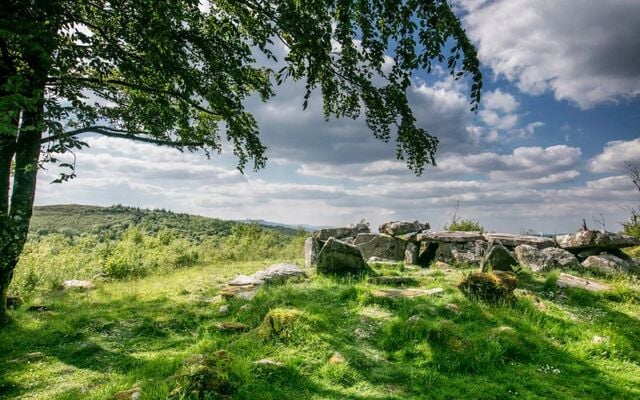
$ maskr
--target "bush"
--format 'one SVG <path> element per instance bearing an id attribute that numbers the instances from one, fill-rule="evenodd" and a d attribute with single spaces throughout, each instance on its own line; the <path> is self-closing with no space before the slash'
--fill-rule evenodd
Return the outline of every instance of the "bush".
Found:
<path id="1" fill-rule="evenodd" d="M 237 375 L 232 367 L 229 355 L 224 351 L 219 351 L 211 355 L 204 355 L 200 354 L 190 357 L 180 371 L 176 374 L 174 388 L 168 397 L 170 399 L 210 399 L 227 398 L 235 392 L 239 386 L 241 377 Z"/>
<path id="2" fill-rule="evenodd" d="M 478 221 L 467 219 L 458 219 L 451 222 L 451 224 L 443 226 L 446 231 L 466 231 L 477 232 L 484 233 L 484 228 L 480 225 Z"/>

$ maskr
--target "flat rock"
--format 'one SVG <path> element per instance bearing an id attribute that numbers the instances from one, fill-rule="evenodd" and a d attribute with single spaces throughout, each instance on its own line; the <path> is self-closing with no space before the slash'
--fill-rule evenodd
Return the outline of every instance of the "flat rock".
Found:
<path id="1" fill-rule="evenodd" d="M 485 240 L 489 242 L 500 241 L 504 246 L 511 247 L 515 247 L 519 245 L 527 245 L 542 249 L 557 246 L 553 238 L 534 236 L 504 233 L 486 233 L 484 236 Z"/>
<path id="2" fill-rule="evenodd" d="M 411 298 L 425 296 L 430 296 L 440 294 L 444 292 L 444 288 L 435 288 L 426 290 L 424 289 L 414 289 L 411 288 L 407 289 L 381 289 L 372 291 L 371 293 L 373 297 L 382 298 L 400 298 L 398 297 Z"/>
<path id="3" fill-rule="evenodd" d="M 479 240 L 484 242 L 485 238 L 480 232 L 452 231 L 425 231 L 427 232 L 422 232 L 416 235 L 416 241 L 424 242 L 447 243 L 461 243 L 474 242 Z"/>
<path id="4" fill-rule="evenodd" d="M 558 246 L 567 250 L 574 251 L 595 248 L 606 250 L 607 249 L 616 249 L 640 245 L 640 239 L 626 235 L 618 233 L 594 230 L 588 230 L 586 231 L 580 231 L 574 234 L 556 236 L 556 241 Z"/>
<path id="5" fill-rule="evenodd" d="M 414 286 L 418 284 L 418 282 L 415 278 L 400 276 L 377 276 L 375 277 L 369 277 L 368 282 L 372 284 L 384 285 L 401 286 Z"/>
<path id="6" fill-rule="evenodd" d="M 636 263 L 632 260 L 626 260 L 611 254 L 604 253 L 597 255 L 593 255 L 586 258 L 581 264 L 584 268 L 601 274 L 612 275 L 622 274 L 631 272 L 637 269 Z"/>
<path id="7" fill-rule="evenodd" d="M 380 225 L 378 229 L 380 233 L 387 234 L 392 236 L 396 236 L 419 232 L 430 229 L 429 223 L 422 223 L 416 220 L 417 221 L 393 221 L 385 223 Z"/>
<path id="8" fill-rule="evenodd" d="M 328 239 L 332 237 L 336 239 L 341 239 L 351 237 L 355 237 L 361 233 L 369 233 L 370 231 L 369 227 L 365 224 L 356 224 L 351 226 L 345 227 L 329 228 L 321 229 L 312 233 L 312 236 L 316 239 L 323 241 L 327 241 Z"/>
<path id="9" fill-rule="evenodd" d="M 293 264 L 279 263 L 281 264 L 274 264 L 264 270 L 260 270 L 253 274 L 254 278 L 268 284 L 282 283 L 291 280 L 298 280 L 306 278 L 307 273 L 298 266 Z"/>
<path id="10" fill-rule="evenodd" d="M 354 275 L 361 275 L 369 272 L 369 268 L 365 262 L 359 249 L 352 245 L 345 243 L 334 238 L 329 238 L 318 255 L 317 264 L 317 272 L 321 274 L 325 274 L 341 276 Z"/>
<path id="11" fill-rule="evenodd" d="M 73 279 L 75 280 L 67 280 L 62 282 L 60 286 L 62 290 L 70 290 L 74 289 L 83 290 L 89 290 L 94 288 L 94 284 L 90 281 L 84 280 L 77 280 Z"/>
<path id="12" fill-rule="evenodd" d="M 216 327 L 221 331 L 245 331 L 249 329 L 249 327 L 245 324 L 238 322 L 224 322 L 216 324 Z"/>
<path id="13" fill-rule="evenodd" d="M 557 286 L 561 288 L 580 288 L 585 290 L 594 291 L 603 291 L 610 290 L 611 286 L 606 283 L 600 281 L 578 277 L 570 274 L 565 273 L 561 273 L 557 281 Z"/>
<path id="14" fill-rule="evenodd" d="M 219 294 L 224 298 L 239 298 L 248 300 L 253 298 L 256 294 L 259 286 L 252 285 L 240 286 L 233 286 L 229 285 L 221 290 Z"/>
<path id="15" fill-rule="evenodd" d="M 374 257 L 397 261 L 403 261 L 407 244 L 405 240 L 399 239 L 386 234 L 379 234 L 361 233 L 353 240 L 353 245 L 357 247 L 361 252 L 363 257 L 367 259 Z"/>
<path id="16" fill-rule="evenodd" d="M 576 256 L 566 250 L 553 247 L 548 247 L 541 250 L 533 246 L 523 244 L 516 246 L 514 253 L 519 264 L 528 266 L 535 272 L 548 271 L 554 269 L 566 270 L 579 268 L 580 264 Z"/>
<path id="17" fill-rule="evenodd" d="M 475 242 L 453 243 L 439 243 L 435 252 L 435 256 L 434 260 L 444 262 L 456 266 L 466 265 L 469 266 L 476 266 L 480 264 L 488 246 L 486 242 L 482 241 L 473 241 Z"/>
<path id="18" fill-rule="evenodd" d="M 243 275 L 239 275 L 227 283 L 229 284 L 227 285 L 234 286 L 257 286 L 261 285 L 265 282 L 264 281 L 252 275 L 251 276 Z"/>
<path id="19" fill-rule="evenodd" d="M 513 271 L 513 266 L 518 265 L 518 262 L 510 252 L 498 241 L 491 246 L 485 255 L 481 263 L 481 267 L 482 271 L 488 271 L 490 268 L 495 271 Z"/>

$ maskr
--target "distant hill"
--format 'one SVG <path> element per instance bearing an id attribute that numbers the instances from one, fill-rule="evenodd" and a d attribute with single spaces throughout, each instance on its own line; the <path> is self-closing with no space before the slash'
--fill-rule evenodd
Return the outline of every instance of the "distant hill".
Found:
<path id="1" fill-rule="evenodd" d="M 162 209 L 144 209 L 119 205 L 107 207 L 69 204 L 65 205 L 35 206 L 30 228 L 31 233 L 41 235 L 52 233 L 61 233 L 72 236 L 79 235 L 85 233 L 98 235 L 107 238 L 116 238 L 130 226 L 136 226 L 147 233 L 154 233 L 164 228 L 168 228 L 177 232 L 182 236 L 194 239 L 199 239 L 209 236 L 225 236 L 230 234 L 232 227 L 237 224 L 247 222 L 232 221 L 174 212 Z M 274 230 L 286 235 L 295 235 L 298 230 L 291 227 L 254 222 L 268 230 Z"/>

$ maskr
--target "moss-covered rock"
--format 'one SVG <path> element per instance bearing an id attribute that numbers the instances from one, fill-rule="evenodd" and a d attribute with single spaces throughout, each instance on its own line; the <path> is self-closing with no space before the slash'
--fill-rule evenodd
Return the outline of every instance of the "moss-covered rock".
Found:
<path id="1" fill-rule="evenodd" d="M 513 292 L 517 286 L 517 277 L 513 273 L 501 271 L 496 271 L 492 273 L 482 272 L 476 272 L 471 274 L 466 277 L 458 284 L 458 288 L 469 297 L 475 298 L 491 302 L 508 301 L 514 298 Z"/>

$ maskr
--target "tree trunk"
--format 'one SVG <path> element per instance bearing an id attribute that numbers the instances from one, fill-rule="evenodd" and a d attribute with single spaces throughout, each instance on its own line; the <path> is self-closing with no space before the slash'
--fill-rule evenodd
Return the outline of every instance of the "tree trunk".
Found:
<path id="1" fill-rule="evenodd" d="M 43 125 L 43 106 L 41 101 L 32 111 L 24 111 L 22 125 L 15 143 L 15 170 L 11 198 L 8 213 L 3 212 L 0 217 L 0 326 L 7 323 L 8 317 L 6 303 L 8 288 L 13 276 L 14 271 L 27 238 L 35 194 L 35 189 L 38 166 Z M 0 170 L 6 170 L 6 164 L 0 165 Z"/>

